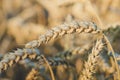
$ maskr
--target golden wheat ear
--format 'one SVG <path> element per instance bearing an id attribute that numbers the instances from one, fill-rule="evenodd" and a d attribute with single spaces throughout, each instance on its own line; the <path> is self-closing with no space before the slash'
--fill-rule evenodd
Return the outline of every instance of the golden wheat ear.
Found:
<path id="1" fill-rule="evenodd" d="M 27 58 L 32 59 L 36 58 L 36 56 L 40 55 L 40 51 L 37 49 L 17 49 L 16 51 L 6 54 L 5 54 L 0 62 L 0 71 L 5 70 L 9 67 L 16 63 L 18 63 L 18 62 Z"/>
<path id="2" fill-rule="evenodd" d="M 57 38 L 63 36 L 67 34 L 78 33 L 84 33 L 82 32 L 87 33 L 93 33 L 94 34 L 99 33 L 102 31 L 98 29 L 96 24 L 94 22 L 90 22 L 82 21 L 81 22 L 77 21 L 73 21 L 73 22 L 67 24 L 63 24 L 55 27 L 49 30 L 44 34 L 40 36 L 39 36 L 38 40 L 34 40 L 30 42 L 28 42 L 25 46 L 25 48 L 33 48 L 38 47 L 43 43 L 47 43 L 49 40 Z"/>
<path id="3" fill-rule="evenodd" d="M 100 52 L 101 52 L 104 46 L 104 42 L 103 44 L 102 39 L 99 40 L 97 40 L 96 44 L 93 48 L 91 53 L 89 54 L 88 59 L 85 63 L 84 66 L 84 68 L 82 72 L 82 75 L 80 75 L 79 80 L 93 80 L 93 75 L 92 77 L 93 73 L 97 72 L 95 70 L 95 66 L 97 65 L 99 56 L 100 56 Z"/>

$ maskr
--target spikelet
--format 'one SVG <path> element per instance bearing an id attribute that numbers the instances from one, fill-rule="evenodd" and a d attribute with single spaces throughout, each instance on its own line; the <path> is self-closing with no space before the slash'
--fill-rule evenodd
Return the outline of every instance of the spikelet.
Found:
<path id="1" fill-rule="evenodd" d="M 65 34 L 80 33 L 84 32 L 87 33 L 93 33 L 94 34 L 99 33 L 102 31 L 98 29 L 96 24 L 93 22 L 88 22 L 84 21 L 82 22 L 74 21 L 68 24 L 63 24 L 59 26 L 53 28 L 49 30 L 44 34 L 40 36 L 39 36 L 38 40 L 34 40 L 30 42 L 28 42 L 25 46 L 25 48 L 31 48 L 38 47 L 43 43 L 47 43 L 49 40 L 54 39 L 60 36 L 64 36 Z"/>
<path id="2" fill-rule="evenodd" d="M 3 58 L 0 62 L 0 71 L 5 70 L 9 67 L 16 63 L 17 63 L 21 60 L 23 60 L 27 58 L 32 59 L 36 58 L 37 55 L 40 55 L 40 53 L 38 49 L 17 49 L 17 50 L 8 54 L 5 54 Z"/>
<path id="3" fill-rule="evenodd" d="M 79 80 L 93 80 L 93 76 L 92 76 L 94 72 L 95 74 L 95 66 L 97 65 L 97 61 L 100 53 L 102 50 L 104 46 L 104 42 L 103 44 L 102 40 L 98 40 L 96 43 L 95 47 L 93 47 L 92 52 L 89 54 L 87 62 L 86 61 L 84 67 L 85 67 L 82 72 L 82 74 L 79 78 Z"/>
<path id="4" fill-rule="evenodd" d="M 26 78 L 26 80 L 40 80 L 39 74 L 40 75 L 39 71 L 35 69 L 32 69 L 29 73 Z"/>

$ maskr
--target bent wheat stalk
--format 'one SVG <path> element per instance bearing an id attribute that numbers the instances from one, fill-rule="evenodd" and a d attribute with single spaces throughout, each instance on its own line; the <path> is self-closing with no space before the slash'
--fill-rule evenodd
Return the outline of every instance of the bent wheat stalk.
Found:
<path id="1" fill-rule="evenodd" d="M 104 34 L 103 35 L 105 40 L 108 48 L 110 52 L 111 50 L 112 54 L 115 64 L 116 70 L 117 70 L 118 80 L 120 80 L 120 73 L 119 66 L 117 60 L 115 56 L 115 53 L 113 49 L 111 44 L 110 43 L 110 42 Z"/>
<path id="2" fill-rule="evenodd" d="M 38 40 L 34 40 L 30 42 L 28 42 L 25 46 L 25 48 L 33 48 L 38 47 L 43 43 L 47 43 L 49 40 L 54 39 L 60 36 L 64 36 L 65 34 L 80 33 L 84 32 L 87 33 L 92 33 L 97 34 L 95 33 L 100 33 L 100 31 L 97 27 L 97 25 L 93 22 L 88 22 L 84 21 L 82 22 L 74 21 L 68 24 L 63 24 L 59 26 L 53 28 L 47 32 L 43 35 L 39 36 Z"/>

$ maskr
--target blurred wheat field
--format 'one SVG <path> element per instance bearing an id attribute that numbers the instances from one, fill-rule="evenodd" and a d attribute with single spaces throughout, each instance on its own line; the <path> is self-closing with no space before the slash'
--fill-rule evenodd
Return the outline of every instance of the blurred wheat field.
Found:
<path id="1" fill-rule="evenodd" d="M 120 80 L 120 34 L 120 0 L 0 0 L 0 80 Z"/>

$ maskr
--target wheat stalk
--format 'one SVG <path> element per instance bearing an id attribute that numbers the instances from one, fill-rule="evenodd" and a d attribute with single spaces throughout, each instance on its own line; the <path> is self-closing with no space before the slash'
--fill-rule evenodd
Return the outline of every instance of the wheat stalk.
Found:
<path id="1" fill-rule="evenodd" d="M 95 66 L 96 66 L 98 61 L 97 60 L 99 56 L 99 55 L 102 50 L 104 46 L 104 44 L 101 39 L 97 41 L 95 46 L 93 48 L 91 53 L 89 54 L 87 62 L 86 61 L 84 67 L 85 67 L 82 72 L 82 74 L 79 78 L 79 80 L 94 80 L 91 78 L 93 78 L 92 74 L 93 75 L 94 72 L 95 74 Z"/>
<path id="2" fill-rule="evenodd" d="M 93 22 L 88 22 L 84 21 L 80 22 L 76 21 L 74 21 L 68 24 L 63 24 L 59 26 L 55 27 L 48 31 L 43 35 L 39 36 L 38 40 L 34 40 L 30 42 L 28 42 L 25 46 L 25 48 L 31 48 L 38 47 L 43 43 L 47 43 L 49 40 L 54 39 L 60 36 L 64 36 L 65 34 L 80 33 L 84 32 L 87 33 L 92 33 L 97 34 L 95 33 L 100 33 L 100 30 L 98 30 L 97 25 Z"/>
<path id="3" fill-rule="evenodd" d="M 52 80 L 55 80 L 54 74 L 52 69 L 47 60 L 44 56 L 43 54 L 42 56 L 43 58 L 48 67 L 50 71 L 51 77 Z"/>
<path id="4" fill-rule="evenodd" d="M 63 24 L 61 25 L 53 28 L 48 31 L 44 34 L 40 36 L 39 37 L 37 40 L 33 40 L 33 41 L 27 43 L 25 46 L 26 49 L 22 50 L 24 49 L 19 49 L 12 53 L 6 54 L 0 62 L 0 71 L 5 70 L 10 66 L 11 66 L 15 63 L 19 62 L 21 60 L 26 58 L 35 59 L 37 55 L 36 53 L 40 53 L 33 48 L 39 47 L 42 43 L 46 43 L 52 39 L 54 39 L 60 37 L 61 37 L 67 34 L 78 33 L 94 33 L 92 34 L 102 33 L 102 35 L 103 35 L 109 50 L 113 52 L 112 53 L 115 63 L 118 74 L 118 78 L 119 76 L 119 70 L 118 66 L 117 61 L 114 55 L 114 50 L 113 50 L 111 45 L 109 41 L 105 35 L 104 35 L 103 31 L 98 29 L 96 24 L 94 22 L 90 22 L 82 21 L 81 22 L 77 21 L 72 21 L 74 22 Z"/>
<path id="5" fill-rule="evenodd" d="M 109 58 L 113 58 L 115 63 L 115 69 L 116 67 L 118 78 L 118 80 L 120 80 L 120 72 L 117 60 L 115 56 L 115 53 L 110 42 L 107 37 L 103 34 L 104 40 L 105 38 L 105 43 L 106 43 L 109 51 L 112 52 L 112 56 L 114 56 Z M 112 64 L 113 65 L 114 67 L 114 64 Z M 108 55 L 110 55 L 109 53 Z M 111 60 L 111 62 L 112 62 L 112 61 Z"/>

